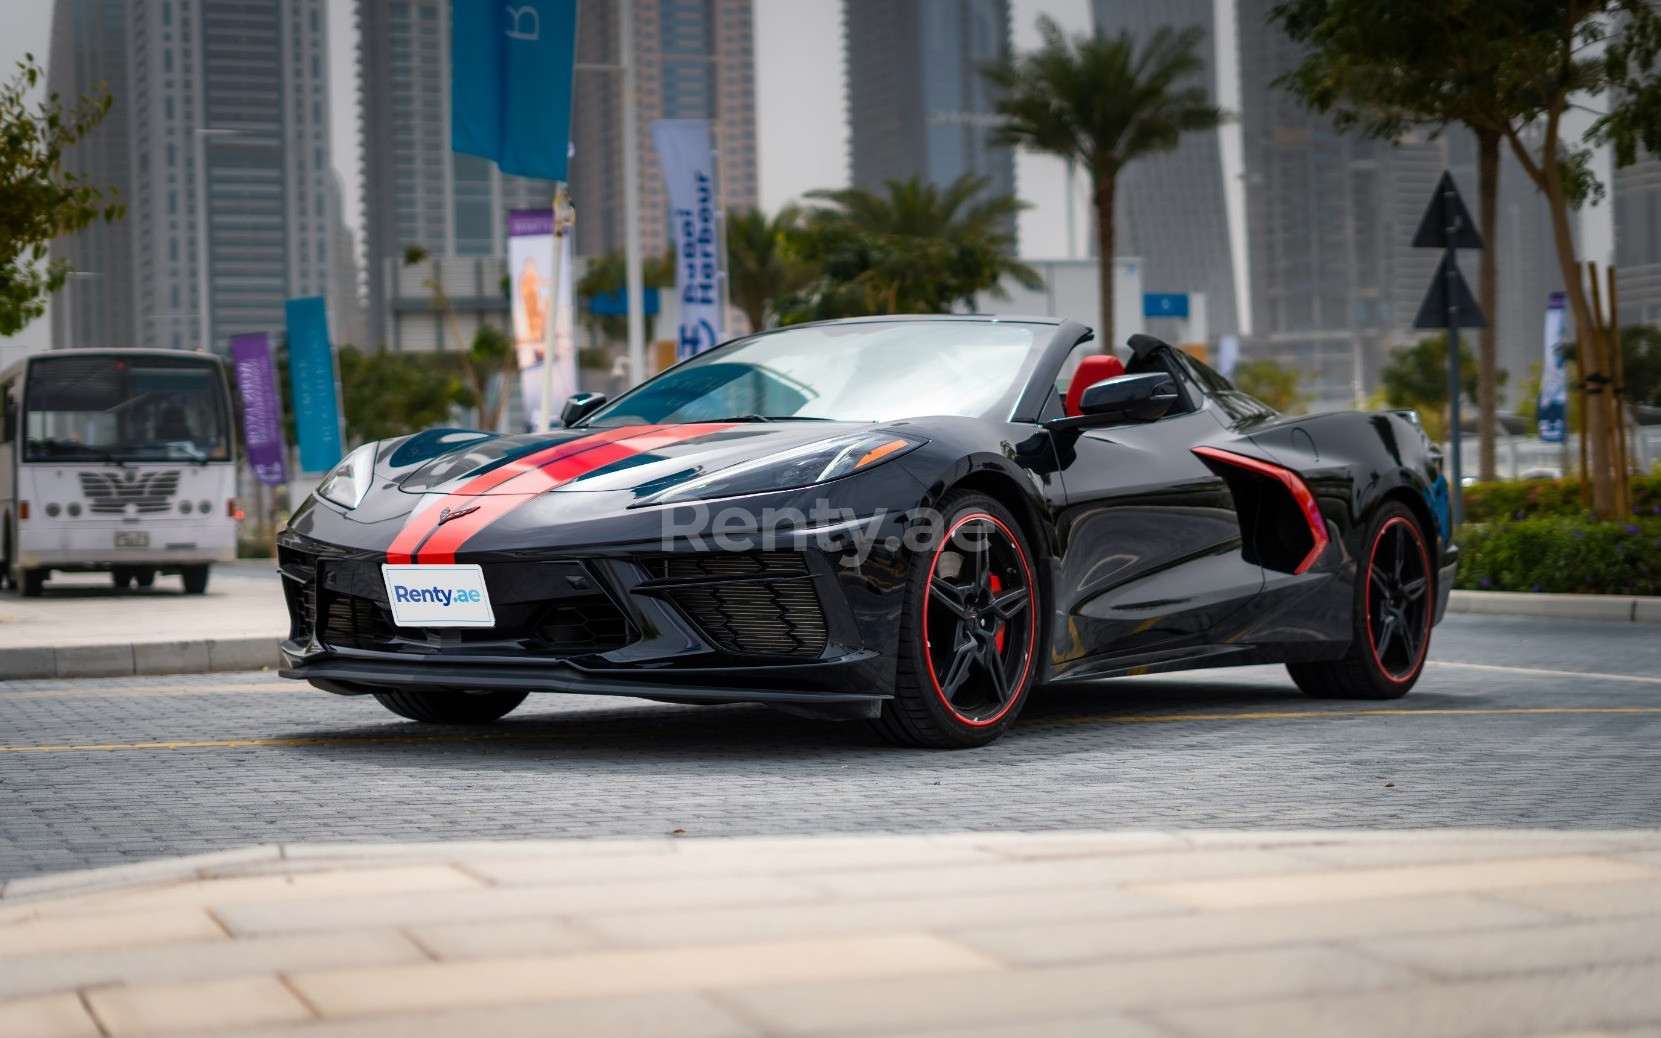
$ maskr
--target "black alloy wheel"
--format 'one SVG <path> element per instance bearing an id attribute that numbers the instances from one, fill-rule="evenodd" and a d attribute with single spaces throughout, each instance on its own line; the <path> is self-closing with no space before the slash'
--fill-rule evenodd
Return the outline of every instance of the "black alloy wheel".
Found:
<path id="1" fill-rule="evenodd" d="M 1311 695 L 1356 699 L 1392 699 L 1407 694 L 1422 673 L 1430 640 L 1435 590 L 1433 569 L 1424 531 L 1412 513 L 1403 505 L 1394 502 L 1382 509 L 1370 527 L 1364 556 L 1359 557 L 1352 641 L 1344 657 L 1338 660 L 1287 664 L 1288 671 L 1300 688 Z"/>
<path id="2" fill-rule="evenodd" d="M 998 501 L 981 494 L 952 494 L 941 503 L 940 535 L 914 558 L 903 625 L 895 699 L 885 705 L 876 730 L 893 742 L 935 748 L 960 748 L 984 745 L 996 739 L 1014 720 L 1032 687 L 1042 614 L 1030 551 L 1017 522 Z"/>

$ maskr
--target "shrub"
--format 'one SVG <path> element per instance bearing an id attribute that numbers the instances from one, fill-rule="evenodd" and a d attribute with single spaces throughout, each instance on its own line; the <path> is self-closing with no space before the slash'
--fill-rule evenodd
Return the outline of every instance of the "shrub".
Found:
<path id="1" fill-rule="evenodd" d="M 1570 516 L 1540 516 L 1531 518 L 1466 525 L 1458 536 L 1462 554 L 1456 586 L 1462 589 L 1532 592 L 1661 595 L 1661 517 L 1635 517 L 1632 521 L 1599 522 Z"/>
<path id="2" fill-rule="evenodd" d="M 1496 520 L 1521 519 L 1544 515 L 1575 516 L 1582 514 L 1579 479 L 1548 480 L 1544 479 L 1479 483 L 1464 489 L 1464 517 L 1467 523 L 1482 523 Z M 1640 516 L 1661 516 L 1661 475 L 1633 476 L 1631 483 L 1634 514 Z"/>

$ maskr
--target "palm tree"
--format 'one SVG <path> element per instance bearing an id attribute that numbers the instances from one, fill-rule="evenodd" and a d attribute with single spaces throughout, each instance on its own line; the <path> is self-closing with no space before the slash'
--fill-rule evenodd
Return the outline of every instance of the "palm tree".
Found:
<path id="1" fill-rule="evenodd" d="M 1113 260 L 1115 245 L 1114 204 L 1117 176 L 1129 162 L 1148 154 L 1175 150 L 1183 133 L 1214 129 L 1229 116 L 1211 103 L 1200 77 L 1206 66 L 1196 50 L 1204 36 L 1202 28 L 1158 28 L 1141 47 L 1128 31 L 1113 38 L 1100 33 L 1068 39 L 1053 19 L 1041 15 L 1037 26 L 1044 42 L 1039 49 L 987 67 L 983 75 L 1004 93 L 996 105 L 1005 120 L 997 135 L 1001 143 L 1025 146 L 1081 165 L 1091 177 L 1097 224 L 1102 340 L 1110 339 L 1114 329 Z"/>
<path id="2" fill-rule="evenodd" d="M 905 181 L 889 180 L 881 193 L 858 187 L 812 191 L 807 197 L 823 204 L 809 216 L 799 239 L 811 236 L 820 240 L 797 250 L 819 260 L 825 274 L 836 281 L 845 265 L 855 270 L 870 309 L 879 312 L 941 312 L 963 302 L 974 309 L 979 292 L 1000 293 L 999 282 L 1006 275 L 1029 289 L 1043 287 L 1037 272 L 1013 256 L 1015 216 L 1026 206 L 1012 195 L 986 195 L 989 179 L 965 174 L 943 189 L 916 176 Z"/>
<path id="3" fill-rule="evenodd" d="M 787 239 L 797 226 L 801 213 L 795 206 L 786 206 L 771 220 L 759 208 L 730 214 L 726 221 L 728 275 L 731 303 L 745 314 L 752 332 L 765 329 L 770 317 L 776 316 L 777 301 L 803 286 L 812 277 L 812 271 L 789 253 Z"/>

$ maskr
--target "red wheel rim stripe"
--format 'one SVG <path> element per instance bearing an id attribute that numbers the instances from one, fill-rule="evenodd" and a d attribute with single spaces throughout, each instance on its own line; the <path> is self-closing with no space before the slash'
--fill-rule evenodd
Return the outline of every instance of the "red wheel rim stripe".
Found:
<path id="1" fill-rule="evenodd" d="M 995 723 L 1006 715 L 1018 700 L 1020 691 L 1030 670 L 1036 649 L 1037 611 L 1036 591 L 1028 561 L 1018 541 L 1009 528 L 994 516 L 984 512 L 970 514 L 960 519 L 947 531 L 933 557 L 924 585 L 923 608 L 921 618 L 925 667 L 932 686 L 943 706 L 961 723 L 976 727 L 984 727 Z M 976 520 L 986 520 L 997 526 L 1009 539 L 1022 565 L 1028 591 L 1028 649 L 1020 677 L 1013 685 L 1009 700 L 997 714 L 990 718 L 978 721 L 966 718 L 953 707 L 941 688 L 933 666 L 932 653 L 928 640 L 928 614 L 929 592 L 940 556 L 955 534 L 965 525 Z"/>
<path id="2" fill-rule="evenodd" d="M 1416 525 L 1404 517 L 1396 516 L 1386 522 L 1377 535 L 1370 549 L 1366 573 L 1362 576 L 1367 583 L 1368 589 L 1364 594 L 1364 606 L 1370 652 L 1381 675 L 1394 684 L 1405 684 L 1417 674 L 1428 651 L 1430 622 L 1432 614 L 1428 598 L 1432 593 L 1428 554 L 1423 538 Z M 1371 594 L 1370 585 L 1372 568 L 1377 549 L 1382 542 L 1386 532 L 1397 524 L 1406 524 L 1409 528 L 1412 540 L 1420 554 L 1426 581 L 1425 592 L 1427 599 L 1424 609 L 1425 621 L 1418 655 L 1404 677 L 1398 678 L 1389 673 L 1378 653 L 1371 609 Z"/>

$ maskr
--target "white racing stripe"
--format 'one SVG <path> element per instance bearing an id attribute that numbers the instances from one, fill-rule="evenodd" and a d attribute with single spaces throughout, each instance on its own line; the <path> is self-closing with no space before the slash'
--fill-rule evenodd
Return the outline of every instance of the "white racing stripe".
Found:
<path id="1" fill-rule="evenodd" d="M 1631 682 L 1651 684 L 1661 684 L 1661 677 L 1602 673 L 1593 673 L 1456 662 L 1432 660 L 1428 662 L 1428 666 L 1457 668 L 1495 672 L 1512 673 L 1543 676 Z"/>

